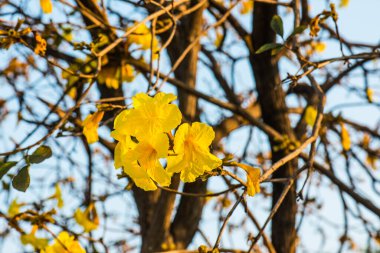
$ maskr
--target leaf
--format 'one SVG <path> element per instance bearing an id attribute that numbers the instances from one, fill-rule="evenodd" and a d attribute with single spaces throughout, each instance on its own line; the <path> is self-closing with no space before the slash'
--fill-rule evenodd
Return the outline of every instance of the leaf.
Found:
<path id="1" fill-rule="evenodd" d="M 50 147 L 42 145 L 34 151 L 32 155 L 29 156 L 29 162 L 32 163 L 37 164 L 42 162 L 46 159 L 50 158 L 52 156 L 52 152 Z"/>
<path id="2" fill-rule="evenodd" d="M 27 190 L 30 184 L 29 167 L 29 165 L 28 165 L 24 167 L 23 167 L 13 179 L 12 181 L 12 185 L 16 190 L 24 192 Z"/>
<path id="3" fill-rule="evenodd" d="M 307 25 L 303 25 L 296 27 L 293 32 L 289 35 L 288 39 L 297 34 L 300 34 L 304 32 L 308 27 Z"/>
<path id="4" fill-rule="evenodd" d="M 0 163 L 0 181 L 4 175 L 7 174 L 10 169 L 17 164 L 17 162 L 11 161 L 10 162 Z"/>
<path id="5" fill-rule="evenodd" d="M 264 52 L 270 50 L 282 47 L 284 45 L 277 43 L 268 43 L 266 44 L 265 44 L 258 49 L 255 53 L 255 54 L 259 54 Z"/>
<path id="6" fill-rule="evenodd" d="M 279 36 L 283 37 L 284 30 L 283 29 L 283 22 L 280 16 L 276 15 L 274 15 L 272 19 L 270 24 L 272 29 L 277 33 L 275 34 L 281 35 Z"/>
<path id="7" fill-rule="evenodd" d="M 280 53 L 284 48 L 285 47 L 278 47 L 271 50 L 271 55 L 274 56 Z"/>

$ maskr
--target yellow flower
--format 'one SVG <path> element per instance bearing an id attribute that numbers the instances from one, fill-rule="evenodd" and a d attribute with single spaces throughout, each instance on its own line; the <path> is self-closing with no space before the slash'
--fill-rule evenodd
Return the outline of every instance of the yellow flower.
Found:
<path id="1" fill-rule="evenodd" d="M 103 117 L 104 113 L 103 111 L 101 112 L 98 111 L 93 114 L 89 114 L 83 122 L 83 134 L 84 134 L 86 138 L 88 143 L 91 144 L 97 142 L 99 138 L 98 137 L 98 130 L 99 124 L 101 120 Z"/>
<path id="2" fill-rule="evenodd" d="M 213 129 L 209 126 L 203 123 L 195 122 L 191 126 L 187 123 L 181 125 L 175 134 L 174 147 L 175 156 L 168 156 L 168 164 L 167 171 L 170 173 L 181 173 L 180 177 L 183 182 L 194 182 L 198 176 L 203 175 L 205 171 L 210 171 L 220 166 L 222 163 L 221 159 L 211 154 L 209 148 L 215 136 Z"/>
<path id="3" fill-rule="evenodd" d="M 19 212 L 20 214 L 20 207 L 24 206 L 23 205 L 23 204 L 17 202 L 17 198 L 15 198 L 11 203 L 8 209 L 8 213 L 9 217 L 12 217 L 18 214 Z"/>
<path id="4" fill-rule="evenodd" d="M 124 82 L 131 82 L 133 81 L 135 77 L 135 73 L 134 69 L 131 65 L 127 64 L 125 64 L 120 67 L 120 72 L 121 80 Z"/>
<path id="5" fill-rule="evenodd" d="M 70 236 L 66 231 L 62 231 L 54 241 L 54 243 L 43 250 L 42 249 L 41 253 L 86 253 L 85 251 L 77 240 L 75 240 L 74 236 Z"/>
<path id="6" fill-rule="evenodd" d="M 152 50 L 154 53 L 158 51 L 159 47 L 158 45 L 158 41 L 156 37 L 152 37 L 152 34 L 149 28 L 144 24 L 139 24 L 135 30 L 134 29 L 133 33 L 128 36 L 128 44 L 134 43 L 140 45 L 142 50 L 147 50 L 151 48 L 152 45 Z"/>
<path id="7" fill-rule="evenodd" d="M 109 88 L 117 89 L 119 86 L 119 81 L 117 77 L 117 70 L 118 70 L 116 66 L 107 66 L 102 68 L 98 76 L 98 79 L 100 83 L 105 83 L 105 85 Z"/>
<path id="8" fill-rule="evenodd" d="M 370 103 L 374 102 L 373 101 L 373 95 L 374 93 L 372 89 L 371 88 L 367 88 L 366 91 L 367 98 Z"/>
<path id="9" fill-rule="evenodd" d="M 45 55 L 46 49 L 46 44 L 47 46 L 46 40 L 42 38 L 39 34 L 36 33 L 35 35 L 36 45 L 34 51 L 37 54 L 42 56 Z"/>
<path id="10" fill-rule="evenodd" d="M 182 116 L 177 106 L 169 103 L 177 98 L 172 94 L 158 93 L 153 98 L 143 93 L 139 93 L 132 98 L 134 108 L 122 112 L 115 118 L 114 125 L 114 130 L 110 135 L 119 142 L 116 146 L 114 154 L 114 162 L 115 168 L 123 167 L 124 171 L 134 182 L 139 187 L 147 191 L 157 189 L 155 182 L 163 186 L 170 186 L 170 176 L 163 167 L 158 159 L 168 157 L 169 141 L 167 134 L 180 124 Z"/>
<path id="11" fill-rule="evenodd" d="M 83 212 L 79 207 L 75 212 L 74 217 L 77 223 L 81 226 L 82 226 L 85 232 L 89 232 L 98 228 L 99 224 L 99 220 L 96 209 L 94 204 L 90 204 Z"/>
<path id="12" fill-rule="evenodd" d="M 253 196 L 257 193 L 260 193 L 260 187 L 259 180 L 261 173 L 260 169 L 251 167 L 250 168 L 246 170 L 247 174 L 247 193 L 249 196 Z"/>
<path id="13" fill-rule="evenodd" d="M 306 109 L 303 117 L 305 121 L 308 125 L 313 127 L 316 119 L 317 117 L 318 112 L 317 111 L 313 106 L 309 105 Z"/>
<path id="14" fill-rule="evenodd" d="M 131 82 L 134 80 L 135 76 L 134 70 L 132 66 L 128 64 L 125 64 L 121 66 L 108 66 L 103 67 L 98 76 L 98 79 L 100 83 L 105 83 L 105 85 L 109 88 L 118 89 L 119 87 L 119 83 L 124 82 Z"/>
<path id="15" fill-rule="evenodd" d="M 53 12 L 52 11 L 53 6 L 51 0 L 40 0 L 40 5 L 43 12 L 43 13 L 47 13 L 46 14 Z"/>
<path id="16" fill-rule="evenodd" d="M 48 239 L 46 238 L 39 238 L 35 236 L 35 234 L 38 228 L 37 226 L 33 226 L 32 229 L 32 230 L 29 234 L 25 234 L 21 235 L 20 239 L 22 244 L 25 245 L 29 244 L 33 246 L 35 250 L 40 250 L 44 248 L 48 245 Z"/>
<path id="17" fill-rule="evenodd" d="M 245 14 L 249 13 L 253 10 L 254 6 L 254 1 L 252 0 L 244 0 L 243 2 L 242 0 L 242 5 L 240 9 L 240 13 L 244 15 Z"/>
<path id="18" fill-rule="evenodd" d="M 344 151 L 346 151 L 350 150 L 351 145 L 351 141 L 350 138 L 349 133 L 344 124 L 343 123 L 339 124 L 341 125 L 341 143 Z"/>
<path id="19" fill-rule="evenodd" d="M 312 46 L 315 51 L 319 53 L 320 53 L 324 52 L 326 48 L 326 44 L 322 42 L 316 42 L 312 43 Z"/>
<path id="20" fill-rule="evenodd" d="M 144 138 L 140 138 L 138 143 L 133 142 L 130 136 L 122 136 L 126 139 L 120 141 L 115 149 L 115 167 L 118 168 L 123 167 L 124 171 L 134 182 L 138 186 L 146 191 L 155 190 L 158 189 L 154 183 L 155 182 L 162 186 L 166 186 L 170 185 L 170 176 L 162 166 L 159 160 L 161 158 L 166 158 L 168 154 L 169 142 L 167 135 L 163 133 L 158 133 L 153 135 L 149 135 Z"/>
<path id="21" fill-rule="evenodd" d="M 152 97 L 151 97 L 144 93 L 137 94 L 132 98 L 134 109 L 130 109 L 127 117 L 115 127 L 116 132 L 123 134 L 130 134 L 138 139 L 141 137 L 148 135 L 153 135 L 157 133 L 169 132 L 180 124 L 182 117 L 181 113 L 177 106 L 169 103 L 177 98 L 172 94 L 166 94 L 161 92 Z"/>
<path id="22" fill-rule="evenodd" d="M 64 205 L 64 201 L 63 201 L 61 189 L 59 184 L 57 183 L 55 186 L 55 194 L 53 195 L 56 200 L 57 200 L 57 204 L 58 208 L 62 208 Z"/>
<path id="23" fill-rule="evenodd" d="M 77 88 L 75 87 L 71 87 L 67 94 L 67 95 L 74 100 L 76 99 L 77 95 Z"/>
<path id="24" fill-rule="evenodd" d="M 131 133 L 125 127 L 125 126 L 128 121 L 128 116 L 131 110 L 123 110 L 123 111 L 119 113 L 116 117 L 114 121 L 114 129 L 111 133 L 111 136 L 115 139 L 121 142 L 122 141 L 128 141 L 126 140 L 132 141 L 129 136 L 130 136 Z"/>
<path id="25" fill-rule="evenodd" d="M 233 162 L 232 164 L 241 168 L 247 173 L 247 180 L 246 184 L 247 188 L 247 193 L 249 196 L 253 196 L 258 193 L 260 193 L 260 180 L 261 170 L 258 168 L 253 167 L 242 163 Z"/>
<path id="26" fill-rule="evenodd" d="M 340 7 L 347 7 L 348 6 L 350 1 L 348 0 L 341 0 L 339 6 Z"/>

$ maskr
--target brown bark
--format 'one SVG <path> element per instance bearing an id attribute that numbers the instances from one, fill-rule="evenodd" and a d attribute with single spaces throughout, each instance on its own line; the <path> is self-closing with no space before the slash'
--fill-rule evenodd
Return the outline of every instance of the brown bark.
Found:
<path id="1" fill-rule="evenodd" d="M 285 101 L 285 94 L 281 86 L 278 66 L 271 56 L 270 52 L 251 56 L 250 60 L 252 65 L 258 94 L 258 98 L 260 105 L 264 122 L 271 126 L 280 133 L 287 136 L 292 139 L 294 138 L 293 133 L 287 113 L 287 109 Z M 297 209 L 295 185 L 293 186 L 286 197 L 272 221 L 272 241 L 277 253 L 290 253 L 295 252 L 295 241 L 296 237 L 295 224 L 295 218 Z M 276 41 L 276 36 L 270 27 L 270 21 L 277 11 L 276 6 L 259 3 L 255 3 L 254 12 L 252 40 L 255 50 L 267 43 L 271 43 Z M 288 178 L 292 177 L 296 168 L 296 163 L 287 163 L 276 172 L 272 177 L 279 178 Z M 276 162 L 287 154 L 286 149 L 278 150 L 275 148 L 279 143 L 272 139 L 270 141 L 272 149 L 272 161 Z M 274 183 L 273 188 L 272 206 L 275 205 L 284 188 L 283 184 Z"/>
<path id="2" fill-rule="evenodd" d="M 198 228 L 205 202 L 203 198 L 184 197 L 181 197 L 177 211 L 170 229 L 175 244 L 177 249 L 184 249 L 190 244 Z M 201 32 L 203 19 L 203 15 L 204 7 L 200 9 L 185 17 L 181 22 L 178 27 L 177 33 L 172 43 L 168 48 L 168 52 L 173 64 L 183 52 Z M 200 49 L 199 42 L 189 53 L 175 72 L 175 77 L 192 88 L 195 88 L 196 84 L 197 69 L 198 57 Z M 200 119 L 197 110 L 197 97 L 190 95 L 182 90 L 178 89 L 179 101 L 179 105 L 185 120 L 190 122 Z M 193 183 L 184 185 L 184 192 L 205 193 L 207 189 L 207 182 L 199 180 Z M 199 1 L 191 1 L 192 6 L 196 5 Z"/>

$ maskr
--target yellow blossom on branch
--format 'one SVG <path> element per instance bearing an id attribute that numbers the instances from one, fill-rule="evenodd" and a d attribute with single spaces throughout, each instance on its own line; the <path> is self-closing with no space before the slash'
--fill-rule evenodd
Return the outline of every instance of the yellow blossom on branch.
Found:
<path id="1" fill-rule="evenodd" d="M 340 7 L 347 7 L 349 4 L 350 0 L 340 0 L 339 8 Z"/>
<path id="2" fill-rule="evenodd" d="M 239 167 L 243 168 L 246 171 L 247 175 L 247 194 L 250 196 L 254 196 L 255 194 L 260 193 L 260 183 L 259 179 L 261 174 L 261 170 L 259 168 L 255 168 L 247 165 L 245 164 L 239 164 Z"/>
<path id="3" fill-rule="evenodd" d="M 248 13 L 252 12 L 252 11 L 254 7 L 254 1 L 252 0 L 245 0 L 241 2 L 241 4 L 240 13 L 244 15 L 244 14 L 248 14 Z"/>
<path id="4" fill-rule="evenodd" d="M 341 143 L 344 151 L 346 151 L 350 150 L 351 146 L 351 142 L 348 130 L 347 129 L 343 123 L 341 123 Z"/>
<path id="5" fill-rule="evenodd" d="M 83 212 L 79 207 L 75 212 L 74 217 L 77 223 L 81 226 L 82 226 L 85 232 L 89 232 L 98 228 L 99 224 L 99 218 L 94 204 L 92 202 Z"/>
<path id="6" fill-rule="evenodd" d="M 172 94 L 158 93 L 153 98 L 143 93 L 139 93 L 132 98 L 133 102 L 133 108 L 122 112 L 115 118 L 114 125 L 114 130 L 111 135 L 114 138 L 119 141 L 115 149 L 114 160 L 115 168 L 123 167 L 124 172 L 132 179 L 137 186 L 145 190 L 153 190 L 157 189 L 156 182 L 162 186 L 168 186 L 170 183 L 170 176 L 163 167 L 159 159 L 168 157 L 169 144 L 168 133 L 180 124 L 182 116 L 177 106 L 169 103 L 176 99 L 176 96 Z"/>
<path id="7" fill-rule="evenodd" d="M 84 134 L 86 138 L 88 143 L 91 144 L 97 142 L 99 138 L 98 135 L 98 130 L 99 124 L 103 117 L 104 113 L 103 111 L 100 112 L 98 111 L 93 114 L 89 114 L 83 122 L 83 134 Z"/>
<path id="8" fill-rule="evenodd" d="M 62 196 L 61 188 L 59 184 L 57 183 L 55 186 L 55 192 L 51 197 L 51 198 L 56 199 L 57 203 L 57 207 L 60 208 L 62 208 L 64 206 L 64 202 Z"/>
<path id="9" fill-rule="evenodd" d="M 8 216 L 11 217 L 15 216 L 16 215 L 19 213 L 20 213 L 20 207 L 24 206 L 23 205 L 22 203 L 17 202 L 17 198 L 15 198 L 11 203 L 9 206 L 8 211 Z"/>
<path id="10" fill-rule="evenodd" d="M 41 253 L 86 253 L 85 251 L 77 240 L 75 240 L 74 236 L 69 235 L 69 233 L 65 231 L 63 231 L 58 235 L 53 244 L 48 246 L 43 250 L 42 249 Z"/>
<path id="11" fill-rule="evenodd" d="M 114 66 L 108 65 L 102 68 L 98 76 L 98 80 L 100 83 L 104 83 L 108 88 L 118 89 L 119 88 L 119 84 L 123 82 L 131 82 L 133 81 L 135 77 L 135 73 L 134 69 L 131 65 L 127 64 L 125 64 L 121 66 Z"/>
<path id="12" fill-rule="evenodd" d="M 118 66 L 106 66 L 102 68 L 98 76 L 98 79 L 100 83 L 103 83 L 109 88 L 117 89 L 119 86 L 119 81 L 117 77 L 116 78 L 118 68 L 116 67 Z"/>
<path id="13" fill-rule="evenodd" d="M 323 42 L 318 42 L 312 41 L 309 46 L 310 46 L 306 52 L 307 55 L 310 56 L 316 52 L 316 53 L 320 53 L 324 52 L 326 48 L 326 44 Z"/>
<path id="14" fill-rule="evenodd" d="M 149 135 L 145 138 L 140 138 L 138 144 L 134 145 L 133 149 L 130 148 L 126 151 L 122 150 L 121 161 L 125 173 L 132 178 L 137 186 L 147 191 L 158 189 L 154 183 L 155 182 L 163 186 L 169 186 L 171 181 L 170 176 L 160 163 L 159 158 L 166 158 L 168 154 L 169 142 L 167 135 L 163 133 L 158 133 L 154 135 Z"/>
<path id="15" fill-rule="evenodd" d="M 32 245 L 35 250 L 40 250 L 45 248 L 48 244 L 48 239 L 46 238 L 39 238 L 35 235 L 38 229 L 38 227 L 33 225 L 32 230 L 29 234 L 25 234 L 21 235 L 20 239 L 22 244 L 25 245 L 29 244 Z"/>
<path id="16" fill-rule="evenodd" d="M 372 103 L 373 101 L 373 93 L 374 95 L 373 89 L 369 88 L 366 89 L 366 93 L 368 101 L 368 102 Z"/>
<path id="17" fill-rule="evenodd" d="M 136 75 L 134 68 L 129 64 L 123 64 L 120 68 L 120 76 L 122 81 L 125 82 L 132 82 L 134 79 Z"/>
<path id="18" fill-rule="evenodd" d="M 118 132 L 126 131 L 137 138 L 145 136 L 148 134 L 169 132 L 180 124 L 182 116 L 178 106 L 169 103 L 176 99 L 176 96 L 172 94 L 166 94 L 161 92 L 152 97 L 151 97 L 144 93 L 136 94 L 132 99 L 134 108 L 129 111 L 128 120 L 121 121 L 119 127 L 114 129 Z"/>
<path id="19" fill-rule="evenodd" d="M 127 39 L 127 43 L 128 45 L 133 43 L 138 45 L 141 46 L 141 49 L 144 50 L 152 49 L 154 56 L 152 57 L 156 58 L 157 56 L 156 52 L 159 50 L 159 43 L 156 37 L 153 37 L 152 34 L 151 30 L 144 24 L 134 24 L 138 26 L 137 27 L 133 32 L 133 33 L 129 35 Z"/>
<path id="20" fill-rule="evenodd" d="M 194 182 L 199 176 L 204 174 L 206 171 L 210 171 L 222 165 L 222 160 L 210 153 L 209 147 L 211 144 L 215 136 L 213 129 L 209 126 L 203 123 L 196 122 L 191 125 L 186 123 L 181 125 L 175 134 L 174 147 L 175 156 L 168 156 L 168 165 L 167 170 L 171 173 L 181 173 L 180 177 L 183 182 Z"/>
<path id="21" fill-rule="evenodd" d="M 47 45 L 46 40 L 42 38 L 39 34 L 35 33 L 36 46 L 35 47 L 34 52 L 39 55 L 44 56 L 46 51 L 46 47 Z"/>
<path id="22" fill-rule="evenodd" d="M 40 5 L 43 12 L 44 13 L 48 14 L 52 12 L 53 5 L 52 4 L 51 0 L 40 0 Z"/>
<path id="23" fill-rule="evenodd" d="M 231 165 L 237 166 L 243 169 L 247 174 L 247 179 L 246 183 L 247 189 L 247 193 L 249 196 L 253 196 L 258 193 L 260 193 L 260 180 L 261 170 L 258 168 L 253 167 L 242 163 L 232 162 Z"/>
<path id="24" fill-rule="evenodd" d="M 312 106 L 310 104 L 305 110 L 305 112 L 303 118 L 308 125 L 312 127 L 314 126 L 316 118 L 317 118 L 318 113 L 316 109 Z"/>

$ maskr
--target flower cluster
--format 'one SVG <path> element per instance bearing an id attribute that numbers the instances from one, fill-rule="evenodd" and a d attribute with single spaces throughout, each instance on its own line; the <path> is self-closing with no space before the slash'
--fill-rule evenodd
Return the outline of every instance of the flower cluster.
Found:
<path id="1" fill-rule="evenodd" d="M 196 122 L 191 125 L 187 123 L 180 125 L 182 117 L 181 113 L 178 107 L 170 102 L 175 100 L 176 96 L 172 94 L 166 94 L 161 92 L 152 97 L 140 92 L 132 98 L 133 102 L 133 108 L 121 112 L 116 118 L 114 124 L 114 130 L 111 135 L 118 141 L 115 151 L 115 168 L 121 168 L 122 167 L 124 171 L 134 182 L 139 187 L 147 191 L 157 189 L 156 183 L 162 186 L 166 186 L 170 185 L 172 173 L 180 173 L 180 177 L 183 182 L 193 182 L 206 171 L 210 171 L 222 165 L 222 161 L 217 157 L 210 153 L 209 147 L 215 136 L 213 129 L 209 126 L 203 123 Z M 170 143 L 172 136 L 171 131 L 179 126 L 174 137 L 174 141 Z M 167 164 L 166 168 L 162 167 L 163 159 L 165 159 Z"/>

